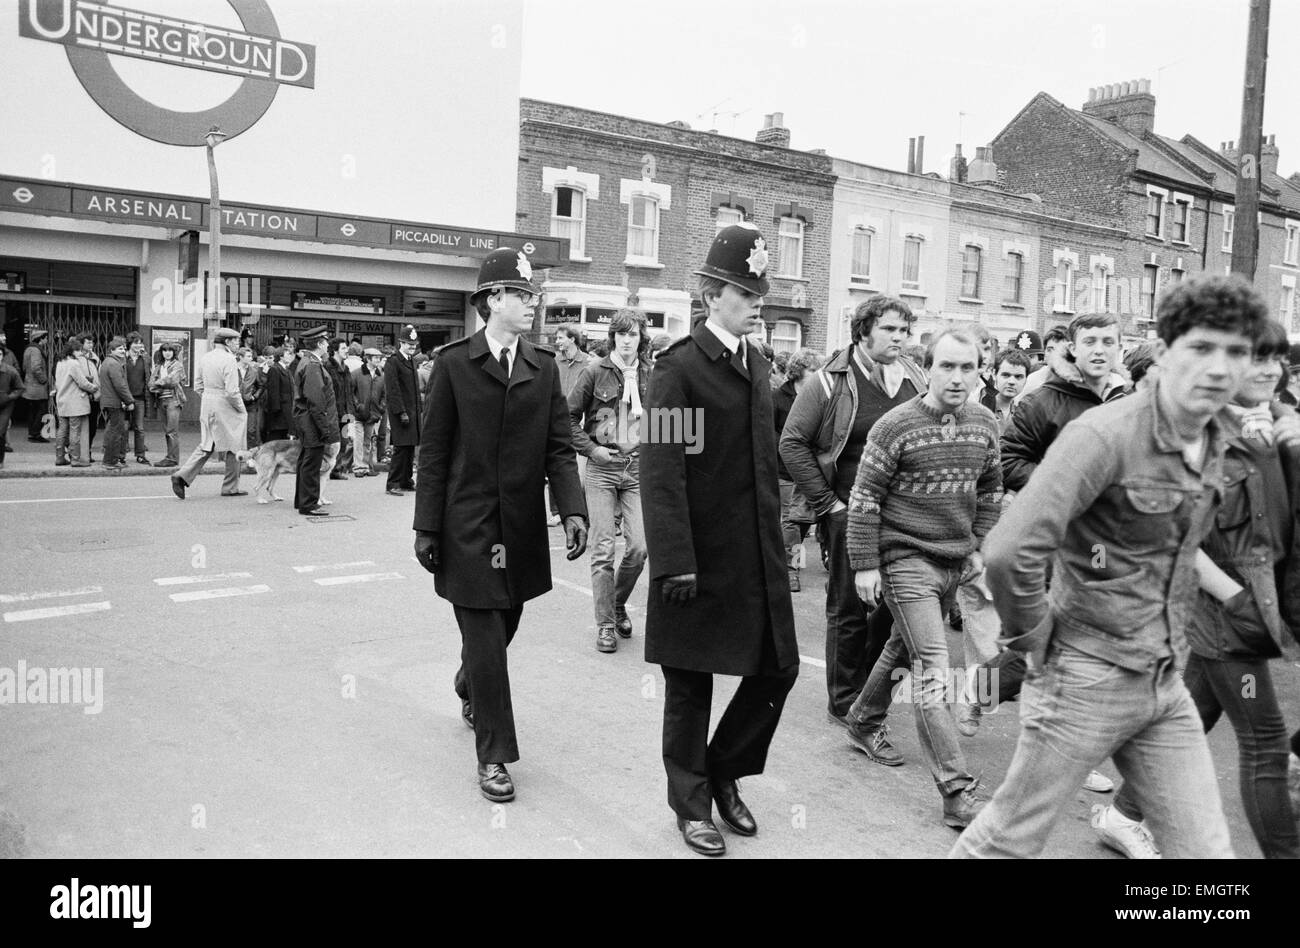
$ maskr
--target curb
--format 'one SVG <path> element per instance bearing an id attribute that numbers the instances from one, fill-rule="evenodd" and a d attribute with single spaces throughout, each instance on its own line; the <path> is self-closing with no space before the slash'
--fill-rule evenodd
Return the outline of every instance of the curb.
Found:
<path id="1" fill-rule="evenodd" d="M 52 467 L 21 470 L 6 470 L 0 466 L 0 480 L 14 479 L 63 478 L 118 478 L 129 477 L 170 476 L 178 471 L 179 466 L 163 468 L 146 468 L 142 465 L 116 471 L 105 470 L 96 462 L 89 468 Z M 219 473 L 224 474 L 224 464 L 215 464 L 209 463 L 202 468 L 201 474 Z M 241 471 L 241 476 L 257 476 L 247 472 Z"/>

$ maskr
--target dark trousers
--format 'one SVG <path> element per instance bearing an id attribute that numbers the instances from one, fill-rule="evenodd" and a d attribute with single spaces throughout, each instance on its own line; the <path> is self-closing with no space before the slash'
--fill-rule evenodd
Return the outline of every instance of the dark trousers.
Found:
<path id="1" fill-rule="evenodd" d="M 113 464 L 125 458 L 127 439 L 127 422 L 124 410 L 120 406 L 105 408 L 108 418 L 102 450 L 102 460 L 105 465 Z"/>
<path id="2" fill-rule="evenodd" d="M 413 475 L 414 445 L 394 445 L 392 457 L 386 482 L 388 488 L 400 487 L 411 483 Z"/>
<path id="3" fill-rule="evenodd" d="M 713 674 L 663 666 L 665 689 L 662 752 L 667 777 L 669 806 L 680 817 L 687 820 L 711 819 L 712 799 L 708 779 L 725 780 L 761 773 L 787 696 L 797 678 L 797 669 L 779 670 L 775 667 L 775 651 L 769 639 L 764 648 L 763 669 L 756 675 L 744 677 L 721 718 L 711 741 L 708 737 L 713 686 Z"/>
<path id="4" fill-rule="evenodd" d="M 0 407 L 0 467 L 4 462 L 4 452 L 7 445 L 7 440 L 11 419 L 14 409 L 15 403 L 12 401 Z"/>
<path id="5" fill-rule="evenodd" d="M 134 456 L 144 456 L 147 452 L 147 448 L 144 431 L 146 400 L 147 396 L 143 393 L 135 397 L 134 408 L 128 420 L 130 433 L 133 437 Z"/>
<path id="6" fill-rule="evenodd" d="M 88 422 L 89 432 L 89 443 L 93 448 L 93 443 L 100 426 L 102 405 L 99 401 L 92 400 L 91 405 L 91 410 Z M 90 458 L 85 459 L 90 461 Z"/>
<path id="7" fill-rule="evenodd" d="M 48 403 L 47 399 L 24 399 L 28 414 L 28 436 L 30 440 L 41 436 L 43 416 L 46 412 Z"/>
<path id="8" fill-rule="evenodd" d="M 1271 678 L 1268 659 L 1243 657 L 1214 660 L 1191 654 L 1184 675 L 1184 681 L 1207 733 L 1225 713 L 1236 734 L 1239 758 L 1238 771 L 1241 799 L 1249 824 L 1265 858 L 1300 859 L 1300 837 L 1288 790 L 1289 747 L 1285 724 Z M 1131 819 L 1142 819 L 1141 805 L 1127 782 L 1116 793 L 1115 808 Z"/>
<path id="9" fill-rule="evenodd" d="M 847 510 L 821 518 L 829 551 L 829 573 L 827 582 L 825 652 L 829 712 L 838 717 L 846 716 L 863 687 L 892 632 L 893 622 L 891 611 L 881 605 L 870 611 L 857 594 L 846 548 Z"/>
<path id="10" fill-rule="evenodd" d="M 296 470 L 295 508 L 300 511 L 313 509 L 320 505 L 320 484 L 321 468 L 324 456 L 325 445 L 319 441 L 311 445 L 304 444 L 301 450 Z"/>
<path id="11" fill-rule="evenodd" d="M 471 702 L 473 708 L 477 759 L 481 763 L 510 763 L 519 760 L 507 662 L 507 648 L 517 631 L 522 613 L 522 605 L 507 609 L 478 609 L 454 605 L 454 611 L 462 636 L 462 663 L 455 676 L 454 687 L 458 696 Z"/>

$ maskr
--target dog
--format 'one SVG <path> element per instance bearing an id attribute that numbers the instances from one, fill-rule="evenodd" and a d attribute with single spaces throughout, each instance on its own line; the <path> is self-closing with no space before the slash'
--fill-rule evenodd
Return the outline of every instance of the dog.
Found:
<path id="1" fill-rule="evenodd" d="M 256 450 L 238 452 L 237 456 L 242 465 L 246 460 L 254 465 L 258 479 L 254 494 L 258 504 L 264 504 L 285 499 L 274 493 L 275 483 L 281 473 L 296 471 L 301 452 L 301 441 L 296 439 L 278 439 L 262 443 Z M 327 451 L 321 465 L 321 487 L 320 504 L 331 505 L 332 501 L 325 498 L 323 490 L 333 465 L 333 459 Z"/>

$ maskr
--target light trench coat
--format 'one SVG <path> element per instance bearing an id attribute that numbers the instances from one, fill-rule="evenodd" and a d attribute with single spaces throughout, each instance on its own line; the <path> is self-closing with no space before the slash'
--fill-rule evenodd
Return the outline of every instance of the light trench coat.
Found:
<path id="1" fill-rule="evenodd" d="M 215 344 L 197 366 L 194 392 L 201 395 L 200 416 L 200 447 L 204 450 L 221 452 L 246 450 L 247 415 L 241 393 L 237 358 L 224 344 Z"/>

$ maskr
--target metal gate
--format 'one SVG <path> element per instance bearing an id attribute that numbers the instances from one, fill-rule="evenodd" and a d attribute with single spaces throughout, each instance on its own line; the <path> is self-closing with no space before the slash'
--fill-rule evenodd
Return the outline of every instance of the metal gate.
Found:
<path id="1" fill-rule="evenodd" d="M 62 357 L 64 344 L 74 336 L 89 332 L 94 340 L 96 351 L 102 356 L 107 350 L 107 343 L 115 336 L 124 336 L 137 328 L 134 304 L 120 305 L 106 301 L 102 303 L 64 303 L 53 301 L 22 301 L 11 305 L 24 319 L 28 327 L 42 329 L 49 332 L 47 354 L 51 365 Z"/>

